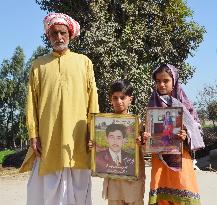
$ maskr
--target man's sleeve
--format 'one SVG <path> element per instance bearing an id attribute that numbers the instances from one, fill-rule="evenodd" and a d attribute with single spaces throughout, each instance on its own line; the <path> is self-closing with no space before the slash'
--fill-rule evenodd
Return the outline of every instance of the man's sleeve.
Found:
<path id="1" fill-rule="evenodd" d="M 88 108 L 88 114 L 93 113 L 97 113 L 99 112 L 98 97 L 96 84 L 94 75 L 93 66 L 92 62 L 89 59 L 88 61 L 88 93 L 89 97 Z"/>
<path id="2" fill-rule="evenodd" d="M 26 110 L 27 126 L 28 131 L 29 135 L 29 138 L 32 138 L 39 137 L 38 130 L 38 104 L 39 86 L 39 81 L 37 71 L 38 70 L 34 69 L 34 63 L 33 65 L 30 72 L 29 79 L 28 87 L 27 102 Z"/>

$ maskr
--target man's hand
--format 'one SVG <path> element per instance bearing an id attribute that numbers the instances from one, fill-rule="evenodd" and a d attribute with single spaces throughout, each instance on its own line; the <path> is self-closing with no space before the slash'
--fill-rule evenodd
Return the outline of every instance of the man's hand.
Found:
<path id="1" fill-rule="evenodd" d="M 42 150 L 40 138 L 38 137 L 34 138 L 31 138 L 30 141 L 30 146 L 33 150 L 37 157 L 41 157 L 41 150 Z"/>

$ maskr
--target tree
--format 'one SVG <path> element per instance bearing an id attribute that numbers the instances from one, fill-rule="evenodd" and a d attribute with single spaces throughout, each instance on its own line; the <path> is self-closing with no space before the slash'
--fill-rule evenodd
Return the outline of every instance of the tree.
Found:
<path id="1" fill-rule="evenodd" d="M 0 85 L 0 106 L 1 126 L 1 130 L 0 137 L 4 145 L 9 148 L 14 147 L 16 139 L 20 138 L 18 134 L 20 131 L 20 127 L 19 125 L 24 123 L 23 121 L 22 112 L 23 106 L 25 103 L 25 94 L 26 86 L 23 80 L 24 74 L 24 54 L 22 48 L 18 47 L 17 46 L 11 60 L 3 60 L 0 70 L 0 80 L 1 78 Z"/>
<path id="2" fill-rule="evenodd" d="M 43 10 L 51 12 L 60 12 L 68 14 L 80 22 L 82 30 L 80 38 L 73 41 L 70 46 L 71 50 L 81 52 L 88 55 L 94 63 L 96 80 L 99 91 L 100 112 L 110 112 L 108 100 L 108 89 L 112 81 L 121 78 L 126 78 L 130 80 L 134 86 L 137 99 L 136 106 L 133 107 L 134 112 L 144 113 L 148 98 L 151 92 L 151 88 L 152 84 L 151 75 L 152 70 L 161 63 L 171 63 L 177 66 L 182 82 L 186 83 L 188 79 L 192 77 L 195 68 L 184 62 L 189 55 L 193 55 L 193 53 L 203 39 L 203 34 L 205 30 L 192 20 L 192 13 L 183 0 L 149 0 L 145 1 L 137 0 L 91 0 L 93 1 L 81 0 L 74 1 L 66 0 L 36 0 Z"/>
<path id="3" fill-rule="evenodd" d="M 210 120 L 213 122 L 213 126 L 215 126 L 215 124 L 217 121 L 217 84 L 213 84 L 215 85 L 207 85 L 199 92 L 199 96 L 197 99 L 198 103 L 197 104 L 200 115 L 198 116 L 204 118 L 202 119 Z"/>
<path id="4" fill-rule="evenodd" d="M 214 128 L 215 126 L 215 122 L 217 122 L 217 101 L 213 101 L 209 103 L 207 107 L 208 115 L 208 119 L 212 121 L 213 123 Z"/>

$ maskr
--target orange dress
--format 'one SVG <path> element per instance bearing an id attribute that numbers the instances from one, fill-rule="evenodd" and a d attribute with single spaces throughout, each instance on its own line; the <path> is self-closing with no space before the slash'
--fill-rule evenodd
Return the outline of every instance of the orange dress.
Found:
<path id="1" fill-rule="evenodd" d="M 200 196 L 198 193 L 198 184 L 197 186 L 195 171 L 194 171 L 191 157 L 188 151 L 184 148 L 182 156 L 182 167 L 181 171 L 175 171 L 171 169 L 159 159 L 158 155 L 154 154 L 152 156 L 152 163 L 151 180 L 149 198 L 149 205 L 159 202 L 160 205 L 169 204 L 167 201 L 173 202 L 173 204 L 186 205 L 200 205 Z"/>

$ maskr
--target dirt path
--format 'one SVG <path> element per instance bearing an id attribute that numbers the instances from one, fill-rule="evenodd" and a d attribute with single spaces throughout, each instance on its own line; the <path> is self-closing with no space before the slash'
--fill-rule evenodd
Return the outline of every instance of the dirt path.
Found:
<path id="1" fill-rule="evenodd" d="M 17 174 L 17 170 L 13 170 L 5 171 L 0 170 L 0 205 L 25 205 L 26 193 L 26 186 L 28 178 L 28 174 Z M 197 177 L 200 188 L 200 190 L 202 205 L 217 205 L 216 199 L 217 189 L 217 172 L 208 172 L 199 170 L 197 173 Z M 92 193 L 93 205 L 106 205 L 108 201 L 104 201 L 101 197 L 102 183 L 102 179 L 93 177 L 92 180 Z M 147 205 L 149 187 L 150 179 L 150 167 L 146 168 L 146 173 L 147 177 L 146 184 L 145 205 Z"/>

